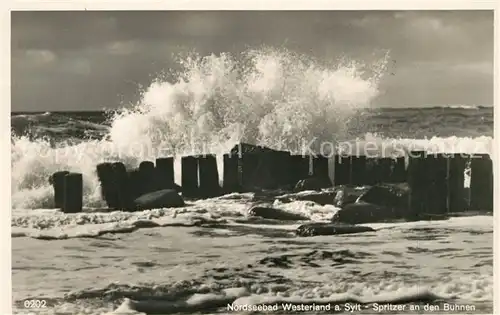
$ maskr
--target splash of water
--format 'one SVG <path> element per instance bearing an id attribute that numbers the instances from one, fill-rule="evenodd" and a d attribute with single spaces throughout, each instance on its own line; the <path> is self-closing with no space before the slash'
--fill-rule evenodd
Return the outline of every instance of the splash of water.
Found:
<path id="1" fill-rule="evenodd" d="M 270 147 L 292 150 L 297 149 L 301 142 L 315 137 L 331 140 L 331 136 L 344 137 L 348 134 L 347 124 L 378 94 L 377 86 L 383 62 L 375 63 L 367 74 L 365 65 L 351 61 L 340 60 L 334 67 L 326 67 L 311 59 L 285 51 L 265 49 L 248 51 L 237 59 L 228 54 L 205 56 L 191 55 L 179 61 L 184 69 L 175 75 L 176 81 L 172 83 L 161 79 L 157 80 L 144 92 L 142 102 L 133 109 L 122 112 L 115 117 L 110 133 L 110 139 L 120 149 L 130 148 L 131 143 L 143 146 L 149 150 L 154 149 L 168 155 L 181 153 L 208 152 L 224 150 L 238 141 L 256 143 Z"/>

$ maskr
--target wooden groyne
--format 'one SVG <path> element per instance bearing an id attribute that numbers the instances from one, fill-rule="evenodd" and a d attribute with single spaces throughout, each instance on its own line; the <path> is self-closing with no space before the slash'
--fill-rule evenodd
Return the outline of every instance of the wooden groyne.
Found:
<path id="1" fill-rule="evenodd" d="M 54 203 L 56 208 L 60 208 L 64 213 L 76 213 L 82 211 L 83 197 L 83 181 L 82 174 L 78 173 L 71 173 L 67 171 L 61 171 L 55 173 L 49 178 L 49 182 L 53 185 L 54 191 Z"/>
<path id="2" fill-rule="evenodd" d="M 373 185 L 383 183 L 407 183 L 410 189 L 408 207 L 411 214 L 416 215 L 423 213 L 440 214 L 470 210 L 493 211 L 493 167 L 490 155 L 438 154 L 431 154 L 421 151 L 413 151 L 406 157 L 391 158 L 385 157 L 376 158 L 361 156 L 337 155 L 331 157 L 294 155 L 289 152 L 272 150 L 268 148 L 244 144 L 239 144 L 228 153 L 223 155 L 223 177 L 220 181 L 216 155 L 207 155 L 185 156 L 181 158 L 181 186 L 177 186 L 174 181 L 174 157 L 161 157 L 153 161 L 142 161 L 138 168 L 127 170 L 123 163 L 101 163 L 96 166 L 96 173 L 101 185 L 101 196 L 110 209 L 134 210 L 134 200 L 142 195 L 161 190 L 170 189 L 182 192 L 182 197 L 197 199 L 214 197 L 228 193 L 278 189 L 293 190 L 297 183 L 306 180 L 317 180 L 313 190 L 318 188 L 317 183 L 324 185 Z M 83 175 L 63 170 L 53 174 L 49 179 L 54 189 L 54 206 L 65 212 L 82 212 L 83 194 Z M 471 172 L 470 188 L 464 187 L 464 170 L 469 167 Z"/>
<path id="3" fill-rule="evenodd" d="M 478 155 L 470 161 L 471 169 L 470 198 L 470 207 L 473 209 L 493 209 L 493 173 L 492 171 L 493 167 L 491 158 L 485 154 Z"/>

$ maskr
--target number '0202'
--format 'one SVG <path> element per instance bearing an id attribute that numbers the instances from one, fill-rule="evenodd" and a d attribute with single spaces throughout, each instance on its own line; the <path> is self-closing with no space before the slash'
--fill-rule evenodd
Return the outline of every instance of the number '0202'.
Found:
<path id="1" fill-rule="evenodd" d="M 31 299 L 29 300 L 25 300 L 23 304 L 25 308 L 35 309 L 46 308 L 47 306 L 46 300 L 43 300 Z"/>

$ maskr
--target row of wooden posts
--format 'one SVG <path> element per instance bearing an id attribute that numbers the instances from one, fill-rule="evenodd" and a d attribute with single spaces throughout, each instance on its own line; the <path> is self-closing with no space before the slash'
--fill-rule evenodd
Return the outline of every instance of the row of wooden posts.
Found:
<path id="1" fill-rule="evenodd" d="M 395 158 L 368 158 L 364 156 L 335 156 L 332 164 L 327 157 L 294 155 L 283 151 L 270 151 L 242 154 L 225 154 L 223 158 L 223 173 L 222 188 L 219 183 L 219 174 L 215 155 L 187 156 L 181 158 L 181 187 L 174 184 L 174 157 L 157 158 L 155 162 L 149 161 L 142 161 L 137 169 L 127 170 L 121 162 L 97 164 L 96 170 L 101 186 L 101 193 L 109 208 L 120 209 L 130 209 L 133 200 L 143 194 L 162 189 L 181 189 L 185 198 L 208 198 L 228 193 L 250 191 L 256 188 L 265 188 L 270 189 L 287 186 L 291 188 L 300 180 L 311 177 L 320 178 L 329 178 L 329 168 L 333 166 L 332 185 L 372 185 L 378 183 L 399 183 L 408 182 L 411 190 L 410 207 L 412 212 L 440 213 L 462 211 L 467 209 L 482 210 L 493 210 L 493 182 L 492 163 L 489 155 L 479 155 L 472 158 L 461 155 L 446 156 L 442 154 L 436 155 L 427 155 L 423 152 L 412 152 L 407 162 L 404 157 Z M 64 171 L 53 174 L 51 178 L 54 189 L 55 206 L 66 212 L 80 212 L 82 208 L 82 174 Z M 465 198 L 464 172 L 470 160 L 471 171 L 470 198 Z"/>
<path id="2" fill-rule="evenodd" d="M 459 212 L 467 210 L 493 211 L 493 165 L 490 156 L 486 154 L 467 155 L 459 154 L 427 154 L 422 151 L 413 151 L 410 156 L 407 171 L 407 181 L 411 190 L 409 205 L 410 211 L 415 214 L 422 213 L 441 214 L 449 212 Z M 466 168 L 470 168 L 470 181 L 468 190 L 464 186 Z"/>

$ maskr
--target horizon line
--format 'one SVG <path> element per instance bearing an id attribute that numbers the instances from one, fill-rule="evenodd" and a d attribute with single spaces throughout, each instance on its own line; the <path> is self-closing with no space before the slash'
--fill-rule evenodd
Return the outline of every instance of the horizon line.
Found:
<path id="1" fill-rule="evenodd" d="M 374 107 L 369 107 L 363 108 L 367 110 L 386 109 L 421 109 L 444 108 L 458 109 L 463 108 L 463 109 L 472 108 L 494 108 L 496 105 L 483 104 L 479 105 L 473 104 L 457 104 L 437 105 L 432 104 L 428 105 L 420 105 L 398 106 L 393 106 L 385 105 Z M 86 109 L 78 110 L 22 110 L 10 111 L 11 114 L 36 113 L 69 113 L 74 112 L 76 113 L 93 112 L 117 111 L 125 107 L 119 107 L 115 108 L 108 108 L 94 109 L 84 110 Z"/>

